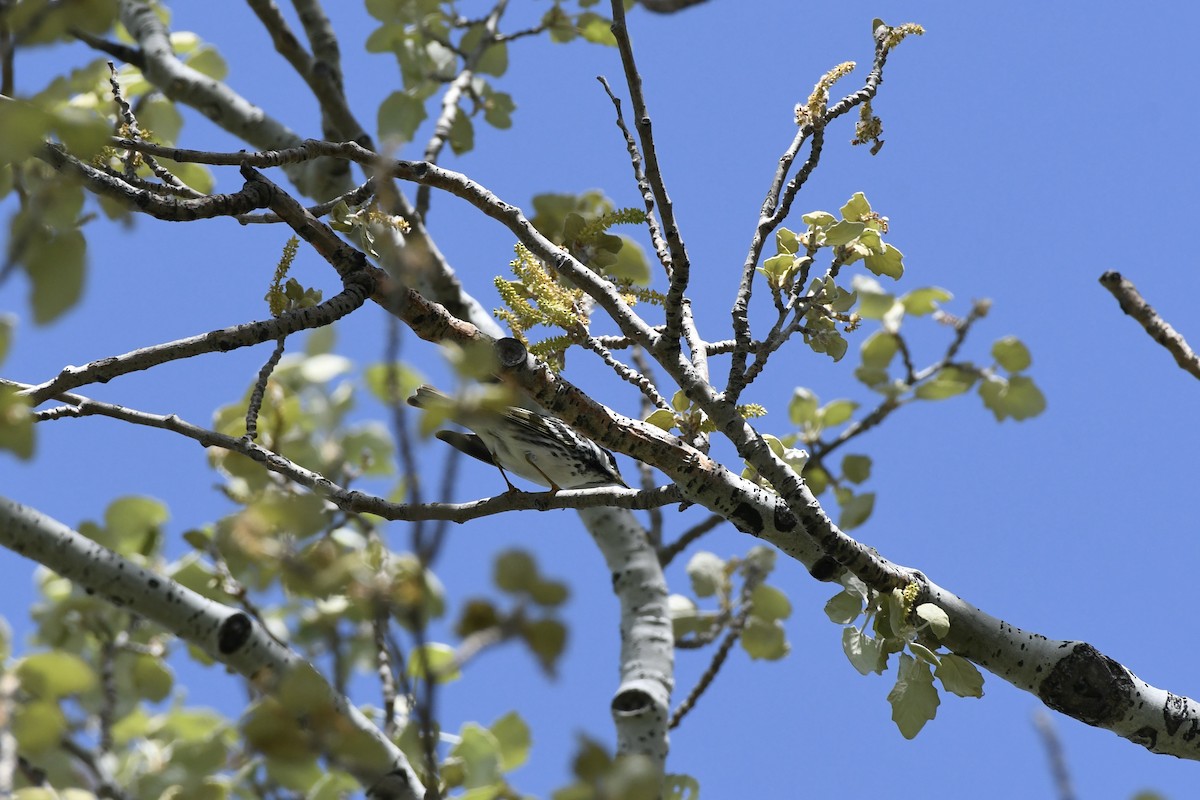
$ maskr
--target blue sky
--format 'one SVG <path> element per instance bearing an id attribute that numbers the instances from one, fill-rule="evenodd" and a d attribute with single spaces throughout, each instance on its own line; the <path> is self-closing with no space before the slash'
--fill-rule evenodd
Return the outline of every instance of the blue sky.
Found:
<path id="1" fill-rule="evenodd" d="M 666 178 L 694 264 L 694 305 L 706 338 L 725 338 L 734 287 L 767 182 L 793 132 L 792 109 L 824 71 L 846 59 L 861 64 L 842 89 L 859 82 L 871 58 L 870 18 L 923 23 L 928 33 L 894 52 L 876 105 L 887 143 L 877 157 L 850 145 L 852 120 L 830 130 L 822 165 L 796 203 L 796 211 L 834 210 L 859 190 L 892 221 L 889 240 L 905 253 L 907 272 L 898 290 L 936 284 L 955 293 L 949 311 L 966 313 L 973 297 L 995 301 L 963 352 L 983 361 L 994 338 L 1012 334 L 1027 342 L 1049 409 L 1035 421 L 997 424 L 974 396 L 905 408 L 861 443 L 874 460 L 875 515 L 855 536 L 999 617 L 1052 638 L 1087 640 L 1160 688 L 1196 696 L 1189 565 L 1196 560 L 1198 526 L 1191 508 L 1200 449 L 1191 419 L 1197 385 L 1120 310 L 1096 279 L 1108 268 L 1124 272 L 1167 319 L 1200 342 L 1194 299 L 1200 284 L 1186 238 L 1197 216 L 1192 30 L 1183 3 L 1133 15 L 1127 3 L 889 4 L 886 12 L 853 4 L 715 1 L 665 19 L 634 10 L 630 22 Z M 1054 796 L 1046 759 L 1031 721 L 1039 701 L 989 675 L 982 701 L 945 697 L 937 718 L 911 743 L 895 731 L 885 698 L 895 673 L 863 679 L 851 668 L 821 607 L 833 590 L 783 562 L 773 580 L 792 596 L 791 657 L 779 663 L 751 663 L 741 650 L 672 740 L 671 769 L 696 775 L 707 798 L 758 795 L 864 796 L 926 784 L 979 798 Z M 143 220 L 131 232 L 91 225 L 89 279 L 84 303 L 51 328 L 33 327 L 21 279 L 0 286 L 0 307 L 22 318 L 5 376 L 40 383 L 62 367 L 263 316 L 262 292 L 285 232 L 221 221 L 172 226 Z M 607 704 L 616 683 L 616 606 L 602 562 L 573 514 L 555 512 L 480 521 L 454 529 L 438 573 L 454 596 L 486 591 L 492 553 L 518 544 L 536 552 L 545 571 L 572 581 L 571 645 L 558 682 L 546 685 L 527 655 L 515 649 L 489 654 L 442 698 L 447 729 L 469 718 L 489 723 L 517 704 L 535 729 L 532 762 L 513 777 L 519 787 L 542 796 L 564 780 L 575 732 L 610 738 Z M 476 152 L 445 161 L 520 206 L 538 192 L 603 189 L 621 205 L 639 205 L 609 102 L 593 77 L 621 83 L 616 50 L 577 43 L 563 48 L 527 40 L 510 48 L 510 73 L 497 83 L 518 102 L 511 131 L 477 128 Z M 169 504 L 173 538 L 228 511 L 199 448 L 159 432 L 92 418 L 43 426 L 32 464 L 0 456 L 4 493 L 72 524 L 94 517 L 118 494 L 149 494 Z M 307 136 L 319 133 L 313 107 L 242 5 L 179 4 L 174 25 L 218 44 L 231 66 L 229 83 Z M 215 408 L 239 396 L 267 353 L 257 349 L 175 364 L 85 390 L 90 396 L 205 423 Z M 1054 717 L 1080 797 L 1125 798 L 1145 787 L 1183 798 L 1195 784 L 1195 769 L 1064 717 Z M 512 236 L 451 198 L 436 197 L 429 226 L 451 262 L 488 308 L 496 304 L 490 281 L 511 259 Z M 772 409 L 761 429 L 787 433 L 785 406 L 795 385 L 871 403 L 851 375 L 857 341 L 837 366 L 797 345 L 745 396 Z M 352 102 L 364 120 L 399 82 L 392 59 L 360 51 L 371 24 L 356 3 L 337 19 Z M 30 563 L 0 551 L 1 613 L 22 631 L 32 592 Z M 366 364 L 381 358 L 385 322 L 370 309 L 339 326 L 339 351 Z M 569 374 L 619 411 L 633 412 L 633 394 L 576 358 Z M 22 88 L 39 88 L 65 56 L 43 52 L 17 62 Z M 240 148 L 193 113 L 180 140 L 183 147 Z M 910 328 L 918 362 L 936 359 L 944 332 L 920 320 Z M 407 337 L 404 354 L 441 382 L 448 373 L 435 350 Z M 752 542 L 723 528 L 700 545 L 723 556 L 743 553 Z M 230 679 L 209 673 L 188 694 L 193 701 L 219 704 Z M 303 282 L 333 288 L 332 274 L 314 255 L 297 263 Z M 492 472 L 470 472 L 459 498 L 503 488 Z M 679 656 L 679 698 L 708 662 L 685 652 Z M 701 514 L 666 512 L 676 533 Z M 667 575 L 677 591 L 687 588 L 681 560 Z M 230 169 L 218 175 L 221 190 L 241 185 Z M 408 539 L 398 523 L 388 535 L 399 549 Z"/>

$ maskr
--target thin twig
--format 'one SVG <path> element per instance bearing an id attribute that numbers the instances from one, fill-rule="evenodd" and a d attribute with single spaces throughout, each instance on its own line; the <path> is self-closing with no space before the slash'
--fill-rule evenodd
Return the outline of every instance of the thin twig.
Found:
<path id="1" fill-rule="evenodd" d="M 1200 359 L 1187 343 L 1185 339 L 1149 305 L 1133 284 L 1117 272 L 1109 270 L 1100 277 L 1100 283 L 1116 297 L 1122 311 L 1136 320 L 1156 343 L 1167 349 L 1180 367 L 1195 377 L 1200 378 Z"/>
<path id="2" fill-rule="evenodd" d="M 688 529 L 674 542 L 659 549 L 658 554 L 660 565 L 665 569 L 672 560 L 697 540 L 726 521 L 721 515 L 713 514 L 704 520 Z"/>

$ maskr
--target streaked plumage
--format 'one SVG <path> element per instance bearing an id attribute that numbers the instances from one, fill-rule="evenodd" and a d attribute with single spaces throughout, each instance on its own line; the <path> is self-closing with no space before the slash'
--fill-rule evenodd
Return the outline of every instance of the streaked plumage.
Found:
<path id="1" fill-rule="evenodd" d="M 553 491 L 617 485 L 627 486 L 620 475 L 615 459 L 610 452 L 577 433 L 560 420 L 519 407 L 507 406 L 492 408 L 459 403 L 431 386 L 422 385 L 407 402 L 417 408 L 442 410 L 451 420 L 474 432 L 439 431 L 436 437 L 466 454 L 499 467 L 510 489 L 515 489 L 504 472 L 511 472 Z"/>

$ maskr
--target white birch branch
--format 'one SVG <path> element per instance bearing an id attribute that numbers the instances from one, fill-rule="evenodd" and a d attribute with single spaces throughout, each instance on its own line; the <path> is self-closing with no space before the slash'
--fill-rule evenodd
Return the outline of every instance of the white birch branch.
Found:
<path id="1" fill-rule="evenodd" d="M 276 690 L 296 669 L 307 668 L 311 674 L 306 686 L 319 692 L 345 725 L 369 743 L 372 751 L 358 753 L 355 759 L 338 758 L 338 763 L 354 775 L 377 800 L 413 800 L 424 797 L 424 790 L 402 751 L 292 650 L 288 649 L 244 612 L 209 599 L 128 560 L 31 507 L 0 497 L 0 545 L 47 567 L 116 606 L 146 617 L 268 691 Z M 327 738 L 314 731 L 315 738 L 328 754 L 345 734 L 327 731 Z"/>

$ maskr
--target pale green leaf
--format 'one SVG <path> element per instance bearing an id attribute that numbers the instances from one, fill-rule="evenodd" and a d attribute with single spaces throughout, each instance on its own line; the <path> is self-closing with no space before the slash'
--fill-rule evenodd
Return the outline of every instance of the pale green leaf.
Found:
<path id="1" fill-rule="evenodd" d="M 966 659 L 954 654 L 943 654 L 940 658 L 940 663 L 934 673 L 941 682 L 945 689 L 961 697 L 982 697 L 984 678 L 976 666 Z"/>
<path id="2" fill-rule="evenodd" d="M 36 324 L 45 324 L 56 319 L 77 303 L 83 292 L 86 243 L 81 233 L 75 230 L 47 234 L 30 243 L 23 255 L 24 266 L 31 283 L 31 300 Z"/>
<path id="3" fill-rule="evenodd" d="M 740 639 L 743 649 L 754 659 L 777 660 L 787 655 L 790 649 L 783 626 L 777 621 L 768 621 L 756 616 L 751 616 L 742 631 Z"/>
<path id="4" fill-rule="evenodd" d="M 420 679 L 426 678 L 427 674 L 432 675 L 437 683 L 448 683 L 461 678 L 461 673 L 456 663 L 455 649 L 447 644 L 431 642 L 426 644 L 421 648 L 416 648 L 410 653 L 407 666 L 407 673 L 411 678 Z"/>
<path id="5" fill-rule="evenodd" d="M 675 426 L 676 422 L 674 414 L 670 411 L 665 409 L 658 409 L 650 414 L 645 421 L 650 424 L 667 431 L 671 430 Z"/>
<path id="6" fill-rule="evenodd" d="M 377 125 L 380 140 L 391 148 L 413 140 L 417 129 L 427 116 L 424 102 L 416 97 L 403 91 L 393 91 L 380 105 L 377 117 Z"/>
<path id="7" fill-rule="evenodd" d="M 842 638 L 843 649 L 851 663 L 858 672 L 863 675 L 874 673 L 881 674 L 886 666 L 886 657 L 883 651 L 881 640 L 870 636 L 852 625 L 843 629 Z"/>
<path id="8" fill-rule="evenodd" d="M 46 700 L 37 700 L 16 705 L 10 724 L 10 729 L 22 753 L 39 754 L 58 746 L 67 731 L 67 720 L 57 703 Z"/>
<path id="9" fill-rule="evenodd" d="M 461 728 L 458 741 L 450 751 L 451 756 L 462 760 L 465 776 L 465 787 L 472 788 L 490 786 L 502 776 L 500 746 L 495 736 L 492 732 L 473 722 L 467 722 Z"/>
<path id="10" fill-rule="evenodd" d="M 23 460 L 28 460 L 33 456 L 35 440 L 33 418 L 27 398 L 18 395 L 18 387 L 12 386 L 0 385 L 0 451 L 7 450 Z"/>
<path id="11" fill-rule="evenodd" d="M 616 41 L 611 31 L 612 21 L 592 12 L 584 12 L 579 15 L 577 25 L 580 35 L 587 41 L 608 46 L 616 46 Z"/>
<path id="12" fill-rule="evenodd" d="M 899 350 L 899 343 L 895 334 L 884 331 L 876 331 L 867 338 L 861 346 L 860 352 L 863 366 L 867 368 L 886 370 Z M 886 376 L 886 372 L 882 373 Z"/>
<path id="13" fill-rule="evenodd" d="M 832 246 L 846 245 L 861 235 L 866 229 L 865 224 L 861 222 L 844 220 L 836 223 L 825 230 L 825 244 Z"/>
<path id="14" fill-rule="evenodd" d="M 904 304 L 907 313 L 917 316 L 927 315 L 937 309 L 940 303 L 944 303 L 952 299 L 951 293 L 939 287 L 926 287 L 911 291 L 901 297 L 900 302 Z"/>
<path id="15" fill-rule="evenodd" d="M 694 593 L 699 597 L 707 597 L 713 595 L 726 583 L 725 562 L 717 556 L 710 552 L 702 551 L 696 553 L 690 558 L 686 568 Z"/>
<path id="16" fill-rule="evenodd" d="M 522 627 L 521 635 L 537 658 L 540 665 L 547 673 L 553 675 L 558 660 L 565 648 L 567 635 L 567 630 L 561 622 L 551 619 L 543 619 L 525 623 Z"/>
<path id="17" fill-rule="evenodd" d="M 992 375 L 980 385 L 979 392 L 985 406 L 991 410 L 998 422 L 1010 417 L 1018 421 L 1039 415 L 1045 410 L 1046 402 L 1044 396 L 1028 376 L 1016 375 L 1008 380 Z"/>
<path id="18" fill-rule="evenodd" d="M 454 116 L 450 126 L 448 141 L 453 152 L 457 155 L 461 155 L 474 149 L 474 128 L 470 117 L 463 113 L 459 113 Z"/>
<path id="19" fill-rule="evenodd" d="M 760 584 L 752 591 L 750 601 L 753 615 L 765 621 L 772 621 L 789 618 L 792 610 L 790 601 L 785 593 L 774 587 L 764 584 Z"/>
<path id="20" fill-rule="evenodd" d="M 1027 369 L 1031 364 L 1032 359 L 1028 349 L 1017 337 L 1009 336 L 997 340 L 993 345 L 991 352 L 998 364 L 1010 373 L 1016 373 Z"/>
<path id="21" fill-rule="evenodd" d="M 908 650 L 920 660 L 932 666 L 936 667 L 940 662 L 938 654 L 924 645 L 916 641 L 908 642 Z"/>
<path id="22" fill-rule="evenodd" d="M 845 479 L 853 483 L 861 483 L 869 479 L 871 471 L 872 461 L 869 456 L 863 455 L 851 454 L 844 457 L 842 461 L 842 472 Z"/>
<path id="23" fill-rule="evenodd" d="M 940 701 L 937 691 L 933 685 L 933 676 L 929 665 L 906 654 L 901 654 L 897 682 L 888 695 L 888 700 L 892 707 L 892 718 L 902 734 L 907 739 L 912 739 L 917 735 L 927 722 L 934 718 Z"/>
<path id="24" fill-rule="evenodd" d="M 862 192 L 856 192 L 840 210 L 842 216 L 844 220 L 862 220 L 870 215 L 872 210 L 869 203 Z"/>
<path id="25" fill-rule="evenodd" d="M 776 244 L 778 253 L 796 255 L 802 248 L 796 233 L 786 228 L 782 227 L 776 231 Z"/>
<path id="26" fill-rule="evenodd" d="M 794 391 L 788 407 L 789 420 L 793 424 L 799 426 L 809 425 L 816 421 L 819 402 L 817 395 L 807 388 L 797 387 Z"/>
<path id="27" fill-rule="evenodd" d="M 364 381 L 371 394 L 383 404 L 402 403 L 416 391 L 417 387 L 427 382 L 423 374 L 405 364 L 398 362 L 390 366 L 383 363 L 373 364 L 364 370 Z"/>
<path id="28" fill-rule="evenodd" d="M 528 592 L 533 585 L 539 581 L 539 573 L 536 563 L 531 555 L 523 550 L 512 549 L 501 552 L 495 559 L 493 569 L 493 580 L 497 587 L 504 591 L 511 593 Z"/>
<path id="29" fill-rule="evenodd" d="M 967 371 L 954 367 L 945 367 L 930 381 L 920 384 L 916 389 L 914 393 L 917 398 L 927 400 L 943 400 L 961 394 L 969 390 L 974 384 L 977 378 L 975 373 Z"/>
<path id="30" fill-rule="evenodd" d="M 859 407 L 858 403 L 845 399 L 839 399 L 830 402 L 820 409 L 819 414 L 820 423 L 824 427 L 834 427 L 842 424 L 849 420 L 855 410 Z"/>
<path id="31" fill-rule="evenodd" d="M 948 614 L 940 607 L 932 603 L 922 603 L 915 608 L 916 615 L 929 624 L 933 634 L 940 639 L 946 636 L 950 628 L 950 620 Z"/>
<path id="32" fill-rule="evenodd" d="M 824 611 L 832 622 L 845 625 L 851 623 L 863 612 L 863 598 L 858 594 L 846 589 L 830 598 L 824 606 Z"/>
<path id="33" fill-rule="evenodd" d="M 884 243 L 884 253 L 865 256 L 864 262 L 868 270 L 877 275 L 884 275 L 897 280 L 902 277 L 904 268 L 902 252 L 890 244 Z"/>
<path id="34" fill-rule="evenodd" d="M 837 221 L 836 217 L 828 212 L 820 211 L 815 211 L 802 215 L 802 221 L 808 225 L 823 228 L 835 224 Z"/>
<path id="35" fill-rule="evenodd" d="M 528 726 L 517 712 L 513 711 L 508 713 L 491 725 L 490 729 L 499 747 L 501 768 L 506 772 L 516 769 L 526 762 L 531 748 L 531 734 Z"/>
<path id="36" fill-rule="evenodd" d="M 839 500 L 841 506 L 838 524 L 843 530 L 850 530 L 865 523 L 873 511 L 875 492 L 866 492 L 866 493 L 850 496 L 844 501 Z"/>
<path id="37" fill-rule="evenodd" d="M 24 691 L 35 697 L 53 700 L 68 695 L 89 691 L 97 686 L 98 678 L 90 665 L 78 656 L 62 651 L 51 651 L 27 656 L 17 665 L 16 674 Z"/>

